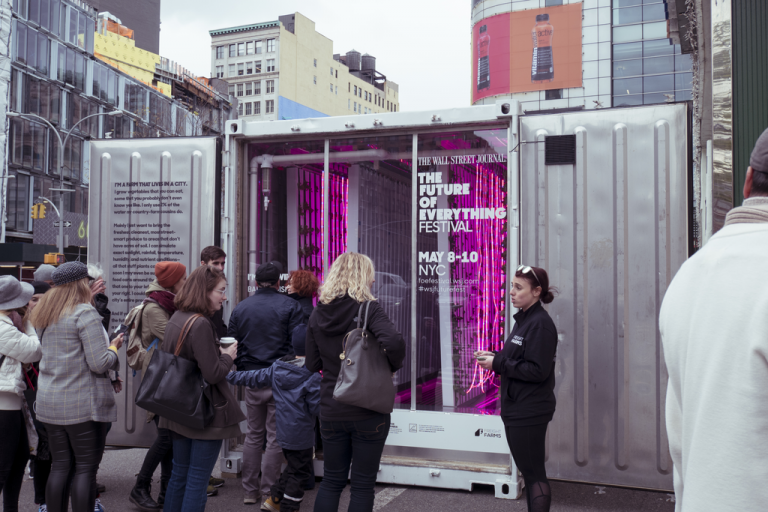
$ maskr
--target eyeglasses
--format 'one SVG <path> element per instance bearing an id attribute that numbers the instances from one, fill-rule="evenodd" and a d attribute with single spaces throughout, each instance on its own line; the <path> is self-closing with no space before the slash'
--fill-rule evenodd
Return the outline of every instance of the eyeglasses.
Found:
<path id="1" fill-rule="evenodd" d="M 522 274 L 532 273 L 540 287 L 542 285 L 541 284 L 535 272 L 532 267 L 524 265 L 520 265 L 517 269 L 517 272 L 524 273 Z"/>
<path id="2" fill-rule="evenodd" d="M 222 289 L 218 289 L 214 290 L 216 292 L 220 294 L 221 295 L 225 295 L 226 291 L 226 288 Z"/>

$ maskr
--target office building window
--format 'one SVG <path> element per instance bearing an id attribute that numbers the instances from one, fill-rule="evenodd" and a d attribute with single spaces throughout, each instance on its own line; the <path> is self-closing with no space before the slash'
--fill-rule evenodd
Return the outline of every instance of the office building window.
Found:
<path id="1" fill-rule="evenodd" d="M 235 64 L 229 64 L 228 68 L 228 75 L 229 77 L 233 77 L 236 76 Z"/>
<path id="2" fill-rule="evenodd" d="M 265 93 L 267 94 L 274 93 L 274 80 L 267 80 L 266 83 L 266 89 Z"/>
<path id="3" fill-rule="evenodd" d="M 216 49 L 216 59 L 223 59 L 224 57 L 224 46 L 217 46 Z"/>
<path id="4" fill-rule="evenodd" d="M 265 108 L 266 112 L 264 113 L 274 113 L 274 100 L 268 100 L 264 103 L 266 103 Z"/>
<path id="5" fill-rule="evenodd" d="M 317 76 L 313 76 L 313 82 L 316 86 L 317 82 Z"/>
<path id="6" fill-rule="evenodd" d="M 236 84 L 236 88 L 237 94 L 235 94 L 239 97 L 242 97 L 244 89 L 243 84 Z"/>
<path id="7" fill-rule="evenodd" d="M 357 102 L 354 102 L 354 112 L 357 112 Z"/>
<path id="8" fill-rule="evenodd" d="M 357 86 L 354 86 L 354 95 L 357 95 L 358 91 L 358 90 Z"/>
<path id="9" fill-rule="evenodd" d="M 314 59 L 314 67 L 317 67 L 317 59 Z"/>
<path id="10" fill-rule="evenodd" d="M 348 110 L 352 109 L 351 108 L 351 101 L 352 100 L 348 99 Z"/>
<path id="11" fill-rule="evenodd" d="M 268 39 L 267 42 L 267 52 L 270 53 L 275 51 L 275 39 Z"/>
<path id="12" fill-rule="evenodd" d="M 248 96 L 252 95 L 252 82 L 249 82 L 245 83 L 245 95 Z"/>
<path id="13" fill-rule="evenodd" d="M 234 84 L 229 84 L 228 89 L 228 91 L 229 95 L 234 96 L 235 92 L 235 88 Z"/>
<path id="14" fill-rule="evenodd" d="M 258 102 L 253 102 L 254 114 L 256 115 L 260 115 L 261 111 L 261 105 L 260 101 L 256 101 Z"/>
<path id="15" fill-rule="evenodd" d="M 246 65 L 246 74 L 249 74 L 247 75 L 253 74 L 253 62 L 247 62 Z"/>
<path id="16" fill-rule="evenodd" d="M 266 72 L 274 72 L 275 70 L 275 59 L 267 59 L 266 64 L 267 67 Z"/>
<path id="17" fill-rule="evenodd" d="M 224 66 L 216 66 L 216 78 L 223 78 L 224 76 Z"/>
<path id="18" fill-rule="evenodd" d="M 332 85 L 334 84 L 330 84 L 330 90 L 332 94 L 333 92 L 334 86 Z"/>
<path id="19" fill-rule="evenodd" d="M 335 94 L 338 95 L 338 86 L 336 86 L 335 89 Z"/>
<path id="20" fill-rule="evenodd" d="M 238 56 L 244 56 L 245 54 L 245 43 L 238 43 Z"/>
<path id="21" fill-rule="evenodd" d="M 259 41 L 255 41 L 255 53 L 257 54 L 261 54 L 262 52 L 262 42 L 260 39 Z"/>
<path id="22" fill-rule="evenodd" d="M 230 44 L 229 47 L 229 57 L 236 57 L 237 55 L 237 48 L 236 44 Z"/>
<path id="23" fill-rule="evenodd" d="M 237 66 L 237 75 L 240 76 L 244 75 L 244 63 L 238 63 Z"/>
<path id="24" fill-rule="evenodd" d="M 238 115 L 243 115 L 243 103 L 239 103 L 238 106 Z"/>
<path id="25" fill-rule="evenodd" d="M 255 48 L 253 40 L 248 42 L 246 42 L 246 54 L 250 55 L 254 54 L 254 48 Z"/>
<path id="26" fill-rule="evenodd" d="M 245 103 L 245 115 L 252 115 L 252 105 L 250 102 L 246 102 L 248 103 Z"/>
<path id="27" fill-rule="evenodd" d="M 257 74 L 262 72 L 262 61 L 258 60 L 259 61 L 255 61 L 254 66 L 254 72 L 257 73 Z"/>
<path id="28" fill-rule="evenodd" d="M 261 81 L 255 81 L 254 83 L 253 81 L 254 89 L 254 95 L 260 95 L 261 93 Z"/>

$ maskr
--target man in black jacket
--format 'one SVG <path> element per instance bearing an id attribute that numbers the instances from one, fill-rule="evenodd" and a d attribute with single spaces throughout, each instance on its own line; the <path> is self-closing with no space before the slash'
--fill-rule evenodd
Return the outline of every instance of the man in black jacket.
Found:
<path id="1" fill-rule="evenodd" d="M 231 315 L 227 335 L 238 340 L 238 352 L 235 363 L 239 371 L 257 370 L 270 367 L 275 361 L 292 352 L 292 332 L 303 320 L 303 312 L 298 302 L 278 292 L 279 279 L 282 270 L 279 263 L 271 262 L 259 266 L 255 275 L 258 288 L 254 295 L 240 302 Z M 282 459 L 281 449 L 276 440 L 275 404 L 271 388 L 253 389 L 244 389 L 247 410 L 248 426 L 243 452 L 243 471 L 244 504 L 257 504 L 261 498 L 266 500 L 272 486 L 279 476 Z M 267 447 L 262 461 L 262 452 L 266 435 Z"/>

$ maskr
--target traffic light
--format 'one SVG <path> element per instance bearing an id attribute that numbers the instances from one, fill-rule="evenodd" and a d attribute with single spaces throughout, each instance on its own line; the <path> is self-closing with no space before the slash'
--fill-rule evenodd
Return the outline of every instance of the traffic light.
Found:
<path id="1" fill-rule="evenodd" d="M 38 204 L 38 217 L 36 218 L 43 219 L 45 218 L 46 211 L 46 207 L 47 208 L 45 204 Z"/>
<path id="2" fill-rule="evenodd" d="M 31 218 L 34 219 L 38 219 L 38 209 L 40 205 L 38 204 L 33 204 L 31 208 Z"/>

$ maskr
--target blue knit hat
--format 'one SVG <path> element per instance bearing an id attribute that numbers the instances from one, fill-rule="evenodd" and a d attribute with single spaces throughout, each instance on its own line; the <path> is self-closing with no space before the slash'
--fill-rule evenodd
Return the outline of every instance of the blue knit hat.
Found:
<path id="1" fill-rule="evenodd" d="M 69 283 L 84 279 L 89 277 L 87 265 L 86 265 L 81 262 L 74 261 L 76 262 L 67 262 L 58 267 L 52 274 L 52 279 L 55 286 L 60 286 Z"/>

